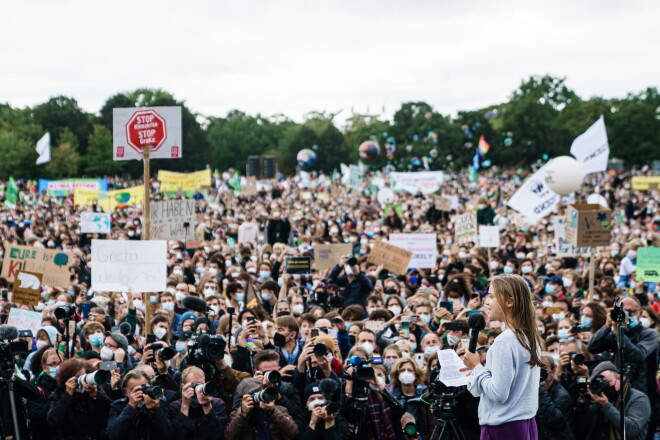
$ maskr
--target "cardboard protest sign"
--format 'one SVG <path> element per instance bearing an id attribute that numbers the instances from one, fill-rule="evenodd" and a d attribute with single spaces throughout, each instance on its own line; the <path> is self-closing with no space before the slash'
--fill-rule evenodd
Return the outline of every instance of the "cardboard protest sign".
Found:
<path id="1" fill-rule="evenodd" d="M 241 187 L 241 191 L 242 195 L 248 196 L 257 195 L 257 185 L 255 184 L 247 184 Z M 311 198 L 311 193 L 307 193 L 310 195 L 310 200 Z M 303 193 L 303 197 L 304 195 L 306 193 Z"/>
<path id="2" fill-rule="evenodd" d="M 36 306 L 39 302 L 41 294 L 41 286 L 42 274 L 33 272 L 17 271 L 16 280 L 14 281 L 14 285 L 12 289 L 12 301 L 21 304 L 26 304 L 30 306 Z"/>
<path id="3" fill-rule="evenodd" d="M 16 308 L 12 308 L 9 313 L 8 317 L 7 324 L 15 327 L 19 330 L 31 330 L 34 338 L 36 338 L 37 332 L 42 326 L 41 324 L 43 317 L 41 312 L 35 312 Z"/>
<path id="4" fill-rule="evenodd" d="M 437 255 L 436 234 L 390 234 L 389 239 L 389 243 L 393 245 L 407 250 L 413 253 L 411 260 L 408 267 L 420 269 L 423 268 L 433 268 L 436 263 Z"/>
<path id="5" fill-rule="evenodd" d="M 47 286 L 66 287 L 70 282 L 70 278 L 69 267 L 71 259 L 71 254 L 64 252 L 27 246 L 13 245 L 6 241 L 4 244 L 5 253 L 3 263 L 1 276 L 5 278 L 10 282 L 14 282 L 17 271 L 25 271 L 43 274 L 42 284 Z"/>
<path id="6" fill-rule="evenodd" d="M 144 156 L 144 150 L 149 148 L 151 159 L 182 158 L 182 130 L 181 107 L 177 106 L 169 107 L 133 108 L 113 108 L 113 160 L 141 160 Z"/>
<path id="7" fill-rule="evenodd" d="M 318 244 L 314 245 L 314 257 L 315 269 L 321 271 L 333 268 L 337 264 L 339 263 L 341 257 L 352 253 L 353 246 L 349 243 L 343 243 L 341 244 L 332 244 L 328 245 Z"/>
<path id="8" fill-rule="evenodd" d="M 91 288 L 97 291 L 124 291 L 131 287 L 133 292 L 160 292 L 165 290 L 167 274 L 167 241 L 163 240 L 136 241 L 122 240 L 92 240 L 92 284 Z"/>
<path id="9" fill-rule="evenodd" d="M 441 211 L 447 211 L 447 212 L 451 211 L 451 200 L 449 197 L 439 196 L 434 198 L 435 209 Z"/>
<path id="10" fill-rule="evenodd" d="M 196 200 L 177 199 L 150 203 L 150 240 L 181 240 L 192 239 L 194 236 L 195 212 Z"/>
<path id="11" fill-rule="evenodd" d="M 486 248 L 497 248 L 500 246 L 499 235 L 499 229 L 497 226 L 493 226 L 479 225 L 479 246 Z"/>
<path id="12" fill-rule="evenodd" d="M 104 234 L 111 233 L 111 213 L 82 212 L 81 215 L 81 233 L 95 233 Z"/>
<path id="13" fill-rule="evenodd" d="M 399 275 L 405 274 L 414 253 L 380 240 L 375 242 L 375 244 L 368 255 L 368 262 L 375 264 L 378 266 L 382 266 L 390 272 Z"/>
<path id="14" fill-rule="evenodd" d="M 660 282 L 660 247 L 639 247 L 637 251 L 636 279 L 640 279 L 646 282 Z"/>
<path id="15" fill-rule="evenodd" d="M 560 217 L 555 217 L 553 220 L 554 233 L 555 239 L 554 244 L 557 257 L 586 256 L 590 254 L 590 247 L 577 247 L 572 245 L 566 238 L 566 219 L 565 215 Z"/>
<path id="16" fill-rule="evenodd" d="M 183 191 L 193 191 L 203 187 L 212 185 L 212 181 L 211 168 L 189 173 L 182 173 L 163 170 L 159 170 L 158 175 L 158 180 L 160 183 L 160 192 L 176 192 L 180 189 Z"/>
<path id="17" fill-rule="evenodd" d="M 609 246 L 610 242 L 612 225 L 611 210 L 597 204 L 578 204 L 574 205 L 569 205 L 567 213 L 566 238 L 570 243 L 577 247 L 586 247 Z"/>
<path id="18" fill-rule="evenodd" d="M 286 257 L 286 272 L 289 274 L 296 275 L 311 274 L 311 257 Z"/>
<path id="19" fill-rule="evenodd" d="M 473 212 L 465 214 L 456 217 L 454 221 L 455 223 L 455 239 L 457 244 L 462 244 L 470 242 L 475 242 L 477 237 L 477 220 L 476 213 Z"/>
<path id="20" fill-rule="evenodd" d="M 390 177 L 394 192 L 395 191 L 406 191 L 412 194 L 416 194 L 420 192 L 423 194 L 430 194 L 438 190 L 444 179 L 444 173 L 441 171 L 420 171 L 418 172 L 391 172 Z"/>

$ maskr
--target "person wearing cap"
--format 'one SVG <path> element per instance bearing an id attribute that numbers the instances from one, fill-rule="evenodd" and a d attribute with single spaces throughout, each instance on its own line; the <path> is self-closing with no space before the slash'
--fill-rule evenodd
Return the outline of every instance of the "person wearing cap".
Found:
<path id="1" fill-rule="evenodd" d="M 587 393 L 597 411 L 590 411 L 576 419 L 575 427 L 576 431 L 576 438 L 592 438 L 597 439 L 604 438 L 608 439 L 621 438 L 620 413 L 622 407 L 620 398 L 621 378 L 615 365 L 608 361 L 599 363 L 592 371 Z M 647 430 L 651 416 L 651 407 L 649 399 L 644 393 L 633 388 L 626 380 L 624 387 L 624 420 L 627 440 L 641 440 L 646 438 Z M 605 385 L 599 394 L 592 392 L 592 385 L 597 379 Z"/>
<path id="2" fill-rule="evenodd" d="M 313 383 L 306 387 L 303 394 L 306 411 L 306 419 L 308 422 L 305 427 L 301 440 L 306 440 L 336 438 L 342 438 L 346 435 L 347 427 L 345 419 L 337 414 L 328 414 L 328 400 L 322 391 L 321 386 L 317 383 Z"/>
<path id="3" fill-rule="evenodd" d="M 563 279 L 559 276 L 556 275 L 549 277 L 544 287 L 544 294 L 550 294 L 554 295 L 558 298 L 565 298 L 565 291 L 563 285 Z"/>
<path id="4" fill-rule="evenodd" d="M 101 349 L 100 354 L 102 361 L 116 361 L 121 371 L 122 376 L 133 367 L 136 362 L 128 353 L 128 340 L 125 335 L 119 332 L 106 332 L 105 336 L 104 344 Z"/>

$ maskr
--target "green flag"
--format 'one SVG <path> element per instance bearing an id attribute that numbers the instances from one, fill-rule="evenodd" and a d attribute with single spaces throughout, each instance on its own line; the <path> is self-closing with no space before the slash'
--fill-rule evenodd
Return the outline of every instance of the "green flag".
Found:
<path id="1" fill-rule="evenodd" d="M 5 204 L 11 208 L 15 208 L 17 204 L 18 198 L 18 188 L 14 179 L 10 176 L 9 180 L 5 200 Z"/>
<path id="2" fill-rule="evenodd" d="M 228 181 L 228 185 L 233 189 L 239 193 L 241 189 L 240 184 L 240 178 L 238 172 L 235 172 L 235 173 L 232 179 Z"/>

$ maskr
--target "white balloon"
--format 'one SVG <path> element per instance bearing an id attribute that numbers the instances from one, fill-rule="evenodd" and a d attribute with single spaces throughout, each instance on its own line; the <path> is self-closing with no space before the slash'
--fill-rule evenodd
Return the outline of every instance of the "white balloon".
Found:
<path id="1" fill-rule="evenodd" d="M 609 207 L 607 201 L 602 195 L 598 194 L 592 194 L 588 196 L 587 201 L 588 204 L 598 204 L 604 207 L 609 209 Z"/>
<path id="2" fill-rule="evenodd" d="M 574 158 L 570 156 L 561 156 L 551 160 L 545 167 L 544 175 L 544 179 L 549 188 L 556 193 L 563 196 L 578 190 L 583 182 L 584 174 L 581 164 Z"/>

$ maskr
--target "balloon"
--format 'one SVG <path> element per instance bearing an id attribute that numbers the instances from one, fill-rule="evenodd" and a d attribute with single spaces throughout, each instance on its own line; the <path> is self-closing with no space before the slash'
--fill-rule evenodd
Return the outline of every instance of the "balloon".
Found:
<path id="1" fill-rule="evenodd" d="M 507 146 L 507 147 L 512 145 L 513 143 L 513 139 L 510 137 L 508 137 L 504 139 L 504 145 Z"/>
<path id="2" fill-rule="evenodd" d="M 390 136 L 386 138 L 386 141 L 387 143 L 396 144 L 396 139 L 392 136 Z"/>
<path id="3" fill-rule="evenodd" d="M 411 145 L 407 145 L 406 147 L 406 151 L 408 152 L 412 152 L 413 148 L 413 146 Z"/>
<path id="4" fill-rule="evenodd" d="M 598 204 L 608 209 L 609 209 L 609 207 L 606 198 L 599 194 L 592 194 L 587 197 L 587 203 L 590 204 Z"/>
<path id="5" fill-rule="evenodd" d="M 315 152 L 310 149 L 303 149 L 298 152 L 297 156 L 297 160 L 299 164 L 303 167 L 312 167 L 315 162 L 317 157 Z"/>
<path id="6" fill-rule="evenodd" d="M 318 145 L 316 144 L 315 143 L 312 147 L 313 150 L 316 151 L 318 150 Z"/>
<path id="7" fill-rule="evenodd" d="M 393 155 L 396 151 L 396 145 L 392 143 L 386 143 L 385 145 L 387 154 L 389 155 Z"/>
<path id="8" fill-rule="evenodd" d="M 437 158 L 438 154 L 438 152 L 436 148 L 432 148 L 429 153 L 430 157 L 435 158 Z"/>
<path id="9" fill-rule="evenodd" d="M 452 155 L 448 155 L 447 154 L 446 159 L 448 162 L 453 160 L 453 159 Z"/>
<path id="10" fill-rule="evenodd" d="M 488 119 L 496 118 L 499 114 L 499 110 L 495 108 L 495 109 L 488 110 L 484 115 L 485 118 Z"/>
<path id="11" fill-rule="evenodd" d="M 419 140 L 419 136 L 418 134 L 414 134 L 412 137 L 413 141 L 415 141 Z"/>
<path id="12" fill-rule="evenodd" d="M 563 196 L 571 193 L 577 190 L 581 187 L 584 176 L 582 166 L 576 159 L 571 156 L 561 156 L 551 160 L 545 167 L 544 179 L 549 188 L 556 193 Z"/>
<path id="13" fill-rule="evenodd" d="M 548 160 L 549 156 L 547 153 L 545 153 L 542 155 L 542 159 L 544 160 Z"/>
<path id="14" fill-rule="evenodd" d="M 483 161 L 481 165 L 485 168 L 487 168 L 491 166 L 492 164 L 491 160 L 488 159 L 488 160 Z"/>
<path id="15" fill-rule="evenodd" d="M 380 153 L 380 148 L 377 142 L 369 140 L 362 143 L 359 147 L 359 154 L 361 158 L 367 161 L 371 161 L 375 159 Z"/>
<path id="16" fill-rule="evenodd" d="M 465 148 L 468 149 L 472 148 L 473 146 L 474 145 L 470 142 L 466 142 L 464 145 Z"/>

